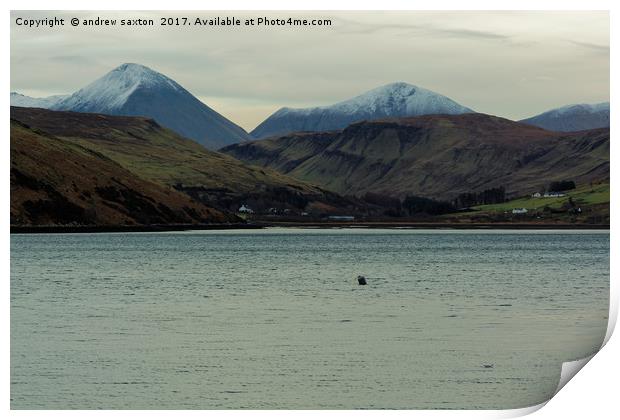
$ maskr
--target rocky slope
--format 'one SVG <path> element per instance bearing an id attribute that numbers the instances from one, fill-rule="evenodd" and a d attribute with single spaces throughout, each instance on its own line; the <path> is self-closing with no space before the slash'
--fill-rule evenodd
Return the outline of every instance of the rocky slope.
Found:
<path id="1" fill-rule="evenodd" d="M 410 194 L 440 199 L 451 199 L 461 193 L 504 186 L 509 196 L 529 194 L 555 180 L 569 179 L 581 183 L 609 178 L 609 129 L 601 129 L 577 133 L 558 133 L 496 117 L 482 114 L 437 115 L 356 123 L 343 130 L 325 133 L 301 133 L 229 146 L 221 151 L 247 163 L 273 169 L 305 181 L 318 184 L 341 194 L 363 195 L 366 191 L 403 197 Z"/>

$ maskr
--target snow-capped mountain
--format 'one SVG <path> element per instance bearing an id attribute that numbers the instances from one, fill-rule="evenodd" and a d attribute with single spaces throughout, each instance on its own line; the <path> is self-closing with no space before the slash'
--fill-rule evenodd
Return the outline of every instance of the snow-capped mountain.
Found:
<path id="1" fill-rule="evenodd" d="M 58 102 L 63 99 L 69 95 L 56 95 L 47 97 L 39 98 L 30 97 L 16 92 L 10 92 L 10 105 L 15 106 L 33 108 L 42 108 L 49 109 Z"/>
<path id="2" fill-rule="evenodd" d="M 91 112 L 114 115 L 141 116 L 153 118 L 160 124 L 196 141 L 209 149 L 218 149 L 223 146 L 247 140 L 251 137 L 243 129 L 208 107 L 175 81 L 143 65 L 127 63 L 119 66 L 104 76 L 53 105 L 51 109 L 63 111 Z"/>
<path id="3" fill-rule="evenodd" d="M 426 89 L 402 82 L 398 82 L 376 88 L 351 99 L 328 106 L 298 109 L 290 108 L 282 108 L 269 117 L 251 132 L 252 136 L 256 138 L 263 138 L 298 131 L 324 131 L 344 128 L 350 124 L 358 121 L 394 117 L 417 116 L 431 114 L 458 114 L 475 112 L 470 109 L 459 104 L 444 96 Z"/>
<path id="4" fill-rule="evenodd" d="M 249 135 L 241 128 L 204 104 L 176 82 L 162 74 L 142 65 L 127 63 L 116 68 L 91 84 L 70 95 L 60 95 L 43 98 L 33 98 L 11 91 L 11 105 L 16 106 L 68 111 L 98 113 L 129 116 L 145 116 L 155 119 L 158 123 L 200 143 L 209 149 L 217 149 L 227 145 L 251 139 Z"/>
<path id="5" fill-rule="evenodd" d="M 596 104 L 579 104 L 569 105 L 555 109 L 550 110 L 535 116 L 520 121 L 521 122 L 551 130 L 558 131 L 576 131 L 606 127 L 610 126 L 610 102 L 604 102 Z"/>

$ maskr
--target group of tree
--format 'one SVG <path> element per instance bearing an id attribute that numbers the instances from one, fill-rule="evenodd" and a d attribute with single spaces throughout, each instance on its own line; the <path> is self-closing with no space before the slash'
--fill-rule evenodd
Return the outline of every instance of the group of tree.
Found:
<path id="1" fill-rule="evenodd" d="M 413 195 L 408 195 L 402 200 L 396 197 L 377 193 L 367 193 L 362 197 L 366 203 L 384 208 L 383 215 L 390 217 L 402 217 L 418 215 L 439 215 L 454 212 L 456 209 L 450 202 L 437 200 Z"/>
<path id="2" fill-rule="evenodd" d="M 459 194 L 453 202 L 453 206 L 457 208 L 467 208 L 478 205 L 502 203 L 506 201 L 505 187 L 501 186 L 500 187 L 487 189 L 477 192 L 468 192 Z"/>
<path id="3" fill-rule="evenodd" d="M 409 215 L 413 215 L 421 213 L 431 215 L 440 215 L 455 212 L 456 208 L 450 202 L 444 201 L 439 201 L 423 197 L 415 196 L 410 195 L 403 200 L 403 207 Z"/>
<path id="4" fill-rule="evenodd" d="M 575 189 L 576 187 L 575 182 L 571 180 L 561 180 L 563 181 L 558 181 L 552 182 L 549 184 L 548 191 L 553 192 L 560 192 Z"/>

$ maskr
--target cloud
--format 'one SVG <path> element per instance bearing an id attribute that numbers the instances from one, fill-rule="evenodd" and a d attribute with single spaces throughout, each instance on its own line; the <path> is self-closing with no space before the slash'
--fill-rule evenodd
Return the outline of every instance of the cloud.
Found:
<path id="1" fill-rule="evenodd" d="M 584 48 L 597 53 L 605 54 L 609 55 L 610 46 L 608 45 L 596 44 L 587 42 L 577 41 L 568 41 L 573 44 Z"/>
<path id="2" fill-rule="evenodd" d="M 59 55 L 57 56 L 53 56 L 49 57 L 49 60 L 56 62 L 72 65 L 92 65 L 99 64 L 97 60 L 83 56 L 79 55 Z"/>
<path id="3" fill-rule="evenodd" d="M 336 30 L 341 33 L 348 34 L 358 34 L 371 35 L 380 32 L 385 32 L 413 34 L 431 36 L 440 36 L 453 37 L 461 39 L 467 38 L 476 39 L 501 40 L 509 40 L 511 36 L 497 32 L 460 28 L 435 27 L 431 25 L 421 24 L 403 24 L 391 23 L 387 24 L 363 22 L 347 19 L 340 18 L 336 20 Z"/>
<path id="4" fill-rule="evenodd" d="M 465 38 L 476 39 L 499 40 L 507 40 L 512 38 L 510 36 L 499 33 L 485 31 L 481 31 L 468 29 L 450 29 L 434 28 L 433 31 L 438 34 L 442 34 L 462 39 Z"/>

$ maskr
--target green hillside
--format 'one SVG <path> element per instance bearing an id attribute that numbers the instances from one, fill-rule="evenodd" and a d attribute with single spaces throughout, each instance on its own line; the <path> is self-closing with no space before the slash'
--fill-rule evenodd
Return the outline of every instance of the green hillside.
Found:
<path id="1" fill-rule="evenodd" d="M 561 209 L 568 201 L 570 196 L 576 205 L 585 205 L 583 206 L 606 204 L 610 203 L 610 186 L 607 182 L 603 184 L 596 184 L 591 187 L 589 185 L 580 187 L 574 190 L 566 191 L 564 197 L 539 197 L 541 198 L 526 197 L 513 200 L 504 203 L 476 206 L 474 209 L 480 212 L 499 212 L 510 211 L 515 208 L 524 208 L 534 211 L 539 211 L 547 207 L 554 209 Z"/>
<path id="2" fill-rule="evenodd" d="M 580 185 L 574 190 L 565 191 L 565 197 L 524 197 L 497 204 L 481 205 L 473 207 L 471 211 L 450 214 L 442 216 L 441 220 L 448 220 L 461 223 L 466 222 L 506 222 L 565 223 L 599 224 L 606 225 L 610 222 L 610 183 L 606 181 L 601 183 Z M 527 213 L 521 214 L 514 214 L 512 209 L 523 209 L 527 209 Z"/>

